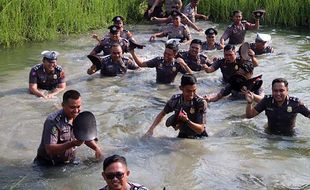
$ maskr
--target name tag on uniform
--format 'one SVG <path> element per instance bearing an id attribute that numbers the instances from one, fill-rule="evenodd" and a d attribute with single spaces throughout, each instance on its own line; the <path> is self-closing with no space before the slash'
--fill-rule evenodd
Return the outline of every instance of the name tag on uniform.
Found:
<path id="1" fill-rule="evenodd" d="M 288 113 L 292 112 L 292 107 L 290 106 L 287 107 L 287 112 L 290 112 Z"/>

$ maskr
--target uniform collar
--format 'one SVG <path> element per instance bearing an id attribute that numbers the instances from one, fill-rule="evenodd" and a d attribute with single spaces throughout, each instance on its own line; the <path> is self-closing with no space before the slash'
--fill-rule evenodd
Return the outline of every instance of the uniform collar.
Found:
<path id="1" fill-rule="evenodd" d="M 286 105 L 289 105 L 289 95 L 287 95 L 286 100 L 284 102 L 286 102 Z M 275 100 L 276 99 L 272 98 L 272 104 L 276 104 Z M 281 104 L 283 105 L 285 103 Z"/>

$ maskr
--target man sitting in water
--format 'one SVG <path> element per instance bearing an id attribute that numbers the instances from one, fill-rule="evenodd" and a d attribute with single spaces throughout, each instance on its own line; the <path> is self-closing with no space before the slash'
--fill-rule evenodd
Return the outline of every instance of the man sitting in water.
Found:
<path id="1" fill-rule="evenodd" d="M 180 51 L 178 54 L 185 62 L 189 67 L 192 71 L 197 71 L 204 70 L 204 66 L 206 65 L 211 66 L 211 62 L 205 55 L 201 53 L 202 42 L 198 39 L 193 39 L 191 42 L 190 46 L 188 51 Z"/>
<path id="2" fill-rule="evenodd" d="M 117 155 L 113 155 L 106 158 L 103 163 L 103 167 L 102 176 L 104 179 L 107 185 L 99 190 L 146 190 L 148 189 L 143 186 L 135 183 L 128 182 L 128 176 L 130 175 L 130 171 L 128 170 L 127 163 L 125 157 Z"/>
<path id="3" fill-rule="evenodd" d="M 174 111 L 174 115 L 167 119 L 166 124 L 167 127 L 172 126 L 175 130 L 179 130 L 178 138 L 199 138 L 208 136 L 205 129 L 207 104 L 203 99 L 196 94 L 197 84 L 196 86 L 197 80 L 195 76 L 190 74 L 184 74 L 181 79 L 181 86 L 179 87 L 183 94 L 177 94 L 172 96 L 171 98 L 166 104 L 164 108 L 156 117 L 154 121 L 149 129 L 146 134 L 146 136 L 152 136 L 153 132 L 157 125 L 161 122 L 165 115 L 169 113 Z"/>
<path id="4" fill-rule="evenodd" d="M 32 68 L 29 74 L 29 89 L 30 93 L 35 95 L 39 97 L 42 97 L 46 99 L 52 98 L 56 95 L 61 92 L 66 88 L 65 75 L 65 74 L 61 66 L 57 65 L 57 57 L 59 53 L 55 51 L 43 51 L 41 54 L 43 57 L 42 63 L 37 65 Z M 47 94 L 44 94 L 40 89 L 44 90 L 48 90 L 51 91 Z"/>
<path id="5" fill-rule="evenodd" d="M 172 16 L 173 23 L 168 24 L 167 29 L 162 32 L 153 34 L 150 38 L 150 41 L 154 41 L 156 37 L 168 37 L 168 39 L 172 39 L 172 38 L 176 39 L 180 39 L 180 42 L 185 43 L 183 42 L 187 42 L 191 40 L 191 35 L 189 30 L 187 26 L 183 25 L 181 22 L 181 17 L 179 12 L 174 11 L 171 16 Z"/>
<path id="6" fill-rule="evenodd" d="M 97 63 L 94 62 L 91 67 L 86 71 L 89 75 L 93 74 L 99 70 L 101 70 L 101 72 L 100 72 L 102 76 L 116 76 L 119 74 L 125 74 L 127 71 L 127 69 L 134 70 L 138 69 L 139 67 L 130 59 L 123 57 L 123 52 L 121 46 L 118 44 L 113 44 L 110 50 L 110 55 L 102 59 L 103 60 L 98 59 Z"/>
<path id="7" fill-rule="evenodd" d="M 260 102 L 253 107 L 253 93 L 249 91 L 246 92 L 246 98 L 247 102 L 246 111 L 246 117 L 251 119 L 263 111 L 265 111 L 268 121 L 268 125 L 266 129 L 266 132 L 271 134 L 280 135 L 290 136 L 294 134 L 294 130 L 297 113 L 301 113 L 304 116 L 310 118 L 310 110 L 297 98 L 288 96 L 288 83 L 286 79 L 282 78 L 277 78 L 272 81 L 272 95 L 265 96 Z"/>
<path id="8" fill-rule="evenodd" d="M 216 42 L 216 36 L 218 32 L 213 28 L 208 28 L 205 32 L 206 37 L 206 41 L 202 43 L 202 50 L 220 50 L 224 48 L 224 45 L 222 45 L 218 42 Z"/>
<path id="9" fill-rule="evenodd" d="M 269 34 L 265 34 L 257 33 L 255 40 L 255 43 L 250 43 L 250 48 L 254 51 L 256 55 L 259 55 L 267 53 L 273 53 L 274 51 L 274 50 L 271 46 L 267 46 L 267 43 L 271 40 L 271 36 Z"/>
<path id="10" fill-rule="evenodd" d="M 81 97 L 79 92 L 75 90 L 70 90 L 65 92 L 63 96 L 62 109 L 51 114 L 47 118 L 44 125 L 41 142 L 37 152 L 37 155 L 34 162 L 39 165 L 51 165 L 49 166 L 60 164 L 74 163 L 75 157 L 76 147 L 81 145 L 84 143 L 89 147 L 95 151 L 95 155 L 98 160 L 102 157 L 102 152 L 100 148 L 95 140 L 87 141 L 81 141 L 74 138 L 73 131 L 73 121 L 77 116 L 80 112 L 81 104 Z"/>
<path id="11" fill-rule="evenodd" d="M 133 58 L 137 64 L 141 67 L 151 67 L 151 68 L 155 67 L 156 69 L 156 82 L 159 83 L 164 84 L 168 84 L 173 82 L 178 72 L 180 72 L 184 74 L 187 73 L 192 73 L 191 69 L 189 68 L 182 58 L 179 58 L 175 59 L 179 49 L 178 47 L 179 45 L 177 41 L 175 40 L 170 41 L 166 45 L 163 57 L 157 57 L 147 61 L 142 61 L 140 57 L 138 57 L 133 49 L 130 52 Z"/>

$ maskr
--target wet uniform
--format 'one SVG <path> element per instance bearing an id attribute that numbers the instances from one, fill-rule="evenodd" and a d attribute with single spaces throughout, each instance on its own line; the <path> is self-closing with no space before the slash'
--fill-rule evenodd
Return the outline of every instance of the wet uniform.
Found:
<path id="1" fill-rule="evenodd" d="M 294 134 L 294 130 L 297 113 L 299 113 L 308 118 L 310 114 L 310 110 L 302 103 L 301 103 L 299 99 L 294 97 L 288 97 L 286 101 L 279 107 L 274 100 L 272 96 L 273 95 L 267 95 L 253 108 L 259 113 L 260 113 L 265 110 L 265 113 L 268 119 L 268 125 L 267 132 L 271 133 L 272 134 L 285 135 L 290 136 Z"/>
<path id="2" fill-rule="evenodd" d="M 130 184 L 130 189 L 128 190 L 149 190 L 147 188 L 139 184 L 135 183 L 129 183 L 128 181 L 129 186 Z M 106 186 L 100 189 L 98 190 L 108 190 L 108 186 Z"/>
<path id="3" fill-rule="evenodd" d="M 192 122 L 200 124 L 206 124 L 206 113 L 207 105 L 204 99 L 201 98 L 196 95 L 195 96 L 191 102 L 189 103 L 184 102 L 182 94 L 176 94 L 171 97 L 171 98 L 166 104 L 164 108 L 164 112 L 167 114 L 174 111 L 176 115 L 177 114 L 179 113 L 181 109 L 187 113 L 188 117 Z M 188 125 L 187 123 L 182 123 L 180 125 L 178 137 L 181 138 L 197 138 L 206 137 L 208 136 L 205 130 L 200 134 L 198 134 L 191 129 Z"/>
<path id="4" fill-rule="evenodd" d="M 103 55 L 108 55 L 110 54 L 110 50 L 113 44 L 120 44 L 121 48 L 122 48 L 123 52 L 128 52 L 129 43 L 127 39 L 123 38 L 122 38 L 117 41 L 113 41 L 109 38 L 103 38 L 100 42 L 93 50 L 94 51 L 98 54 L 102 51 L 103 51 Z"/>
<path id="5" fill-rule="evenodd" d="M 197 13 L 197 7 L 193 8 L 191 7 L 191 3 L 189 3 L 189 4 L 185 6 L 183 12 L 189 19 L 190 20 L 193 22 L 195 22 L 195 16 Z"/>
<path id="6" fill-rule="evenodd" d="M 179 54 L 181 58 L 182 58 L 192 71 L 199 71 L 203 70 L 203 65 L 208 64 L 206 65 L 211 66 L 211 63 L 208 62 L 208 57 L 202 54 L 198 54 L 197 58 L 195 59 L 191 58 L 188 52 L 189 51 L 180 51 Z"/>
<path id="7" fill-rule="evenodd" d="M 30 84 L 34 84 L 36 83 L 38 88 L 41 89 L 47 90 L 51 90 L 56 88 L 58 84 L 66 82 L 65 81 L 65 76 L 64 72 L 61 67 L 62 66 L 57 65 L 55 68 L 54 73 L 50 74 L 46 73 L 44 68 L 43 64 L 38 64 L 32 68 L 29 74 L 29 82 Z"/>
<path id="8" fill-rule="evenodd" d="M 239 44 L 243 43 L 245 38 L 246 30 L 251 29 L 256 25 L 254 24 L 252 24 L 246 21 L 241 21 L 243 22 L 239 25 L 232 24 L 227 28 L 222 36 L 223 39 L 226 40 L 229 38 L 229 40 L 228 44 L 236 45 Z"/>
<path id="9" fill-rule="evenodd" d="M 104 58 L 103 57 L 101 64 L 101 68 L 97 68 L 97 70 L 101 70 L 100 72 L 102 76 L 116 76 L 120 74 L 124 74 L 126 73 L 128 69 L 133 70 L 135 70 L 139 68 L 133 61 L 127 58 L 122 57 L 122 63 L 118 63 L 113 61 L 111 57 L 112 56 L 108 56 Z"/>
<path id="10" fill-rule="evenodd" d="M 273 48 L 269 46 L 266 46 L 263 50 L 259 51 L 256 49 L 256 47 L 255 43 L 250 43 L 250 49 L 252 49 L 255 53 L 255 55 L 259 55 L 267 53 L 273 53 Z"/>
<path id="11" fill-rule="evenodd" d="M 174 38 L 181 39 L 181 42 L 185 40 L 187 40 L 191 39 L 191 35 L 189 30 L 188 27 L 182 24 L 180 26 L 176 27 L 171 23 L 167 25 L 167 29 L 163 31 L 164 35 L 169 37 L 167 38 L 169 39 Z"/>
<path id="12" fill-rule="evenodd" d="M 168 63 L 165 62 L 163 57 L 157 57 L 155 58 L 145 62 L 147 66 L 148 67 L 152 68 L 155 67 L 156 69 L 156 82 L 159 83 L 164 84 L 168 84 L 173 82 L 178 72 L 180 72 L 185 75 L 186 71 L 178 62 L 177 64 L 176 60 L 172 61 L 174 62 Z"/>
<path id="13" fill-rule="evenodd" d="M 44 124 L 44 128 L 43 130 L 41 142 L 37 152 L 37 157 L 35 158 L 35 162 L 41 165 L 52 165 L 68 163 L 72 161 L 75 157 L 75 148 L 71 148 L 66 150 L 64 153 L 56 155 L 51 156 L 47 154 L 45 147 L 46 144 L 62 144 L 73 140 L 74 138 L 72 127 L 65 115 L 63 110 L 59 110 L 49 115 L 46 120 Z"/>
<path id="14" fill-rule="evenodd" d="M 208 46 L 208 44 L 206 41 L 202 43 L 202 50 L 216 50 L 214 49 L 219 50 L 223 49 L 222 48 L 219 42 L 215 42 L 214 47 L 212 47 Z"/>

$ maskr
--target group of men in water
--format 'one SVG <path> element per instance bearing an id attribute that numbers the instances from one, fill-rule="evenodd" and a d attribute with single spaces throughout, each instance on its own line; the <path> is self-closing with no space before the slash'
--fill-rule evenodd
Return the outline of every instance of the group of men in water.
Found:
<path id="1" fill-rule="evenodd" d="M 136 54 L 135 49 L 144 47 L 138 43 L 131 33 L 124 29 L 124 18 L 120 16 L 113 17 L 113 25 L 109 27 L 109 33 L 101 39 L 95 33 L 93 37 L 99 42 L 88 56 L 93 63 L 86 73 L 90 75 L 100 70 L 102 76 L 115 76 L 126 73 L 128 69 L 135 70 L 144 67 L 156 68 L 156 82 L 160 84 L 169 84 L 174 82 L 178 72 L 182 73 L 180 88 L 181 93 L 172 96 L 146 132 L 146 136 L 152 136 L 156 127 L 168 113 L 175 112 L 166 120 L 166 127 L 170 126 L 179 131 L 178 138 L 200 138 L 209 136 L 206 130 L 206 118 L 207 102 L 213 102 L 231 94 L 236 97 L 241 96 L 247 101 L 246 112 L 246 118 L 252 118 L 265 110 L 268 120 L 267 133 L 279 135 L 293 135 L 297 113 L 300 113 L 306 117 L 310 118 L 310 111 L 299 99 L 288 95 L 288 82 L 282 78 L 274 79 L 272 83 L 272 95 L 264 96 L 262 85 L 262 76 L 253 77 L 253 69 L 259 65 L 256 55 L 273 52 L 273 48 L 267 45 L 271 35 L 263 34 L 257 34 L 255 42 L 248 44 L 244 42 L 246 30 L 259 29 L 259 20 L 264 12 L 258 12 L 261 16 L 254 15 L 256 23 L 242 22 L 242 11 L 233 11 L 233 24 L 226 29 L 219 42 L 216 42 L 217 29 L 213 28 L 205 29 L 206 41 L 191 38 L 188 25 L 196 30 L 201 31 L 195 24 L 195 19 L 202 19 L 207 20 L 208 16 L 196 13 L 199 0 L 192 0 L 181 13 L 182 1 L 178 0 L 165 1 L 166 13 L 167 17 L 163 17 L 162 0 L 150 0 L 145 16 L 153 22 L 169 22 L 167 29 L 162 32 L 153 34 L 149 41 L 153 41 L 158 37 L 168 36 L 163 55 L 149 60 L 143 60 Z M 76 140 L 72 131 L 72 122 L 80 112 L 81 96 L 77 90 L 70 90 L 65 92 L 63 96 L 62 109 L 48 116 L 45 122 L 41 142 L 34 162 L 45 165 L 52 165 L 75 162 L 75 147 L 85 144 L 95 151 L 96 158 L 100 158 L 103 154 L 97 140 L 86 141 Z M 63 91 L 66 87 L 64 70 L 56 63 L 59 53 L 55 51 L 42 51 L 42 63 L 33 67 L 29 74 L 29 91 L 34 95 L 48 99 Z M 127 182 L 128 171 L 125 158 L 115 155 L 105 160 L 102 174 L 108 186 L 102 189 L 145 189 L 144 187 Z M 219 69 L 222 73 L 224 86 L 220 92 L 202 97 L 196 94 L 197 82 L 194 72 L 204 71 L 209 74 Z M 211 60 L 200 51 L 204 50 L 223 50 L 224 58 Z M 179 51 L 179 43 L 189 43 L 189 49 L 185 51 Z M 123 53 L 131 53 L 131 58 L 125 57 Z M 242 44 L 237 52 L 236 48 L 238 44 Z M 50 91 L 47 95 L 43 90 Z M 223 44 L 228 40 L 228 44 Z M 104 55 L 99 55 L 102 51 Z"/>

